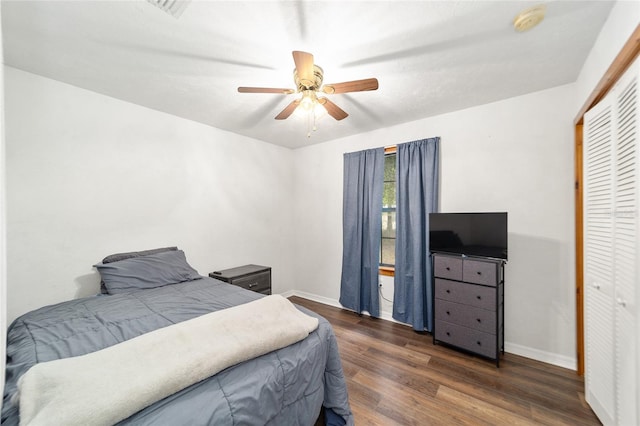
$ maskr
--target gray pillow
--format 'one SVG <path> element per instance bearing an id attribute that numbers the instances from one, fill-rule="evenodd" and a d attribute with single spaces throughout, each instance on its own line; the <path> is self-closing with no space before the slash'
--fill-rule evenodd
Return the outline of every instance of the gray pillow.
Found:
<path id="1" fill-rule="evenodd" d="M 155 254 L 167 251 L 174 251 L 178 250 L 177 247 L 166 247 L 162 248 L 159 248 L 141 251 L 120 253 L 113 254 L 106 257 L 102 260 L 102 264 L 110 263 L 130 258 L 148 255 Z"/>
<path id="2" fill-rule="evenodd" d="M 172 250 L 140 256 L 130 257 L 125 259 L 93 265 L 98 269 L 108 294 L 116 294 L 159 287 L 202 278 L 187 262 L 184 252 L 180 250 Z"/>
<path id="3" fill-rule="evenodd" d="M 176 246 L 172 247 L 168 247 L 152 249 L 142 251 L 128 252 L 112 254 L 104 258 L 102 261 L 103 264 L 110 263 L 134 257 L 136 257 L 159 253 L 167 251 L 174 251 L 178 250 Z M 108 294 L 107 289 L 103 280 L 101 279 L 100 285 L 100 289 L 102 294 Z"/>

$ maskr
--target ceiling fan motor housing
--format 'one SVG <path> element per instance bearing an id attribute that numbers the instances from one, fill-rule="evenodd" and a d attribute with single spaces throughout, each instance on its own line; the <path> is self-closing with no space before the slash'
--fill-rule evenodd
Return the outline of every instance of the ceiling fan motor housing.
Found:
<path id="1" fill-rule="evenodd" d="M 296 85 L 298 92 L 303 92 L 306 90 L 311 90 L 318 91 L 322 84 L 323 80 L 323 70 L 320 66 L 313 64 L 313 74 L 314 80 L 302 79 L 299 78 L 297 69 L 294 69 L 293 72 L 294 81 Z"/>

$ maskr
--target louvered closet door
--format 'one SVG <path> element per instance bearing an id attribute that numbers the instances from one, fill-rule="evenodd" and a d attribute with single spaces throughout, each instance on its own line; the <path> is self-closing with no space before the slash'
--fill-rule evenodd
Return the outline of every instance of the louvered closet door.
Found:
<path id="1" fill-rule="evenodd" d="M 632 67 L 618 83 L 615 98 L 616 145 L 615 154 L 614 247 L 615 295 L 614 321 L 615 337 L 616 418 L 617 425 L 638 425 L 637 358 L 639 354 L 637 350 L 637 308 L 638 264 L 640 259 L 638 255 L 638 98 L 638 77 L 637 67 Z"/>
<path id="2" fill-rule="evenodd" d="M 640 262 L 639 204 L 640 138 L 639 88 L 640 62 L 636 61 L 603 100 L 585 115 L 584 130 L 584 222 L 585 332 L 585 379 L 586 399 L 604 425 L 640 425 L 640 367 L 638 301 Z"/>
<path id="3" fill-rule="evenodd" d="M 614 424 L 615 420 L 614 339 L 614 322 L 613 303 L 614 299 L 613 264 L 613 154 L 612 105 L 601 102 L 586 114 L 583 130 L 584 186 L 584 268 L 585 298 L 584 309 L 585 339 L 585 393 L 586 399 L 604 424 Z"/>

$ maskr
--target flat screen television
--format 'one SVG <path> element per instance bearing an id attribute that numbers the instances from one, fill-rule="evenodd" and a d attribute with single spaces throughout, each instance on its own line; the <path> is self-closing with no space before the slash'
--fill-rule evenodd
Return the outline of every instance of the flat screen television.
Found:
<path id="1" fill-rule="evenodd" d="M 475 212 L 473 213 L 430 213 L 429 217 L 430 245 L 430 252 L 442 252 L 473 256 L 487 257 L 508 260 L 508 250 L 507 212 Z"/>

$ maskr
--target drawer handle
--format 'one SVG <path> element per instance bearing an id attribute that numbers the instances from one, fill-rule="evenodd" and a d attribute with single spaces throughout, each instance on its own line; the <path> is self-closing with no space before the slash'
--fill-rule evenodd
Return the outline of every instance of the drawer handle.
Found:
<path id="1" fill-rule="evenodd" d="M 482 319 L 478 318 L 475 320 L 479 323 L 481 323 L 481 320 Z"/>
<path id="2" fill-rule="evenodd" d="M 479 275 L 482 275 L 481 271 L 477 271 L 478 276 Z"/>
<path id="3" fill-rule="evenodd" d="M 446 269 L 448 271 L 450 271 L 450 267 L 447 266 Z"/>
<path id="4" fill-rule="evenodd" d="M 257 283 L 251 283 L 247 286 L 250 288 L 252 288 L 258 285 Z"/>
<path id="5" fill-rule="evenodd" d="M 446 311 L 446 314 L 449 315 L 450 315 L 450 311 Z"/>
<path id="6" fill-rule="evenodd" d="M 449 289 L 447 289 L 446 292 L 448 294 L 450 294 L 451 293 Z"/>
<path id="7" fill-rule="evenodd" d="M 476 342 L 478 346 L 481 346 L 482 345 L 481 341 L 478 341 Z"/>
<path id="8" fill-rule="evenodd" d="M 446 335 L 449 336 L 450 336 L 450 332 L 446 332 Z"/>
<path id="9" fill-rule="evenodd" d="M 481 300 L 482 299 L 480 295 L 478 295 L 477 298 L 479 300 Z"/>

